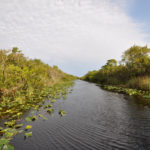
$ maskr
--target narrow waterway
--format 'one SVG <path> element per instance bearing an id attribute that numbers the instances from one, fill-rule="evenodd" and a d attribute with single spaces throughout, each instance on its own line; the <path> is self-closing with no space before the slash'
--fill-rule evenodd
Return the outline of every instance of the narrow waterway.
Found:
<path id="1" fill-rule="evenodd" d="M 32 130 L 33 136 L 24 140 L 23 133 L 15 136 L 11 143 L 14 146 L 16 150 L 104 150 L 150 150 L 150 109 L 140 104 L 136 103 L 132 97 L 106 91 L 103 90 L 95 84 L 77 80 L 73 88 L 73 92 L 67 95 L 67 99 L 65 100 L 61 99 L 56 102 L 54 106 L 55 112 L 51 115 L 46 114 L 43 109 L 40 113 L 46 116 L 48 120 L 44 121 L 41 118 L 36 121 L 27 123 L 33 126 Z M 58 110 L 61 109 L 67 111 L 67 115 L 63 117 L 58 116 Z"/>

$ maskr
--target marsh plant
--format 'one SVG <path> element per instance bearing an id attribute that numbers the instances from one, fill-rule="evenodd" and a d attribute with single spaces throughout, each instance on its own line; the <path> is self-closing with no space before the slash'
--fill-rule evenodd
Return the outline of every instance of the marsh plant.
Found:
<path id="1" fill-rule="evenodd" d="M 32 131 L 28 132 L 25 131 L 31 130 L 32 126 L 27 124 L 25 128 L 21 122 L 23 114 L 31 109 L 32 109 L 38 112 L 40 109 L 44 109 L 48 113 L 54 112 L 52 103 L 55 103 L 57 99 L 61 97 L 63 92 L 64 97 L 68 92 L 68 88 L 73 85 L 73 81 L 76 77 L 65 73 L 56 66 L 51 67 L 47 64 L 44 64 L 41 60 L 37 59 L 30 59 L 26 58 L 22 52 L 16 47 L 11 50 L 0 50 L 0 102 L 0 118 L 1 120 L 5 119 L 4 125 L 0 129 L 0 137 L 1 135 L 0 144 L 0 150 L 12 150 L 15 148 L 9 144 L 10 140 L 18 133 L 25 132 L 23 137 L 27 138 L 32 136 Z M 32 115 L 25 117 L 26 122 L 36 121 L 38 118 L 42 118 L 43 120 L 47 120 L 47 118 L 40 114 L 34 114 L 34 111 Z M 44 105 L 46 99 L 48 99 L 51 104 Z M 20 130 L 20 128 L 24 128 L 24 130 Z"/>

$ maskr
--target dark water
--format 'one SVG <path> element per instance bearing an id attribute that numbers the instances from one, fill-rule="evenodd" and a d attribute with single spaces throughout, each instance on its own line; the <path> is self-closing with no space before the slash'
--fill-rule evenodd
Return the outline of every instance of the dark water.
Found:
<path id="1" fill-rule="evenodd" d="M 24 140 L 23 133 L 14 137 L 11 143 L 14 145 L 16 150 L 104 150 L 150 150 L 150 109 L 143 106 L 134 102 L 134 101 L 131 97 L 120 94 L 104 91 L 94 84 L 78 80 L 75 83 L 73 93 L 68 95 L 66 100 L 61 99 L 56 102 L 54 107 L 56 111 L 53 115 L 49 116 L 44 111 L 40 112 L 48 118 L 47 122 L 40 119 L 34 122 L 28 123 L 33 125 L 32 131 L 34 135 L 30 138 Z M 58 114 L 58 109 L 63 109 L 67 111 L 68 114 L 64 117 L 60 117 Z"/>

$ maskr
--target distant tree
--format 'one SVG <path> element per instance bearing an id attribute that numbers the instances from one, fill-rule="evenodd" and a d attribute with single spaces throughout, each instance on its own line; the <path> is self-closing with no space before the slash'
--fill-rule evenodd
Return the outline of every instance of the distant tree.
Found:
<path id="1" fill-rule="evenodd" d="M 122 84 L 126 84 L 130 79 L 135 78 L 141 76 L 150 76 L 150 49 L 146 46 L 143 47 L 134 45 L 123 53 L 122 59 L 118 65 L 118 62 L 114 59 L 107 60 L 106 64 L 105 65 L 101 67 L 101 69 L 93 73 L 92 71 L 88 72 L 83 78 L 84 79 L 93 82 L 98 82 L 102 84 L 115 84 L 113 85 Z"/>
<path id="2" fill-rule="evenodd" d="M 145 72 L 146 72 L 148 65 L 149 67 L 150 62 L 150 58 L 149 53 L 150 55 L 150 49 L 146 46 L 143 47 L 139 46 L 134 46 L 136 45 L 133 46 L 129 49 L 125 51 L 122 57 L 122 63 L 123 61 L 131 72 L 132 70 L 132 75 L 143 74 Z"/>
<path id="3" fill-rule="evenodd" d="M 115 59 L 111 59 L 109 60 L 108 60 L 106 65 L 112 67 L 117 66 L 117 61 Z"/>
<path id="4" fill-rule="evenodd" d="M 17 48 L 19 47 L 13 47 L 12 49 L 12 53 L 15 53 L 20 52 L 22 51 Z"/>

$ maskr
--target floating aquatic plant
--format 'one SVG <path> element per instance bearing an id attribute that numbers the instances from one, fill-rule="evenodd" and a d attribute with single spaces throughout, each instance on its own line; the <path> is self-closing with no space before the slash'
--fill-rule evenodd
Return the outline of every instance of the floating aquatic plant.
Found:
<path id="1" fill-rule="evenodd" d="M 42 118 L 44 119 L 42 120 L 47 120 L 47 118 L 40 114 L 38 116 Z"/>
<path id="2" fill-rule="evenodd" d="M 51 109 L 51 108 L 46 111 L 49 113 L 53 113 L 54 111 L 54 109 Z"/>
<path id="3" fill-rule="evenodd" d="M 21 117 L 23 113 L 23 111 L 26 111 L 30 109 L 31 108 L 36 109 L 34 110 L 39 110 L 42 106 L 42 102 L 44 103 L 43 97 L 41 95 L 40 101 L 37 101 L 41 103 L 40 104 L 36 102 L 34 103 L 34 99 L 36 101 L 36 91 L 33 95 L 33 91 L 31 90 L 29 94 L 31 95 L 30 99 L 29 99 L 27 104 L 21 103 L 23 104 L 19 104 L 15 109 L 10 109 L 13 108 L 15 105 L 15 108 L 17 103 L 17 106 L 19 102 L 22 99 L 17 99 L 18 102 L 16 102 L 15 101 L 10 105 L 8 110 L 5 111 L 7 112 L 0 112 L 0 117 L 3 113 L 4 116 L 4 114 L 8 116 L 11 114 L 13 115 L 9 118 L 11 120 L 6 122 L 5 121 L 5 126 L 10 128 L 6 128 L 0 127 L 0 136 L 7 139 L 8 140 L 8 144 L 5 144 L 1 145 L 4 147 L 2 147 L 0 147 L 0 150 L 7 147 L 6 146 L 7 145 L 8 148 L 10 145 L 9 143 L 12 138 L 17 134 L 23 132 L 23 130 L 17 130 L 23 126 L 23 124 L 20 124 L 17 122 L 21 121 Z M 49 94 L 49 98 L 51 102 L 51 103 L 55 103 L 56 102 L 55 98 L 56 99 L 60 97 L 60 92 L 66 91 L 63 93 L 67 93 L 67 89 L 65 87 L 69 84 L 67 83 L 63 84 L 59 84 L 54 87 L 50 88 L 47 89 Z M 47 120 L 47 118 L 40 114 L 36 116 L 36 115 L 26 117 L 25 119 L 28 123 L 28 121 L 33 121 L 39 119 L 36 117 L 39 117 L 43 119 L 43 120 Z M 50 108 L 45 111 L 51 114 L 53 111 L 54 113 L 54 109 L 51 108 L 53 104 L 49 104 L 44 107 L 46 108 Z M 25 138 L 32 136 L 32 132 L 27 132 L 29 133 L 24 133 Z M 6 108 L 7 105 L 6 104 L 2 102 L 1 104 L 0 102 L 0 108 Z M 31 128 L 30 124 L 23 128 L 26 130 L 32 129 Z M 33 114 L 37 112 L 38 111 L 32 111 L 31 114 Z M 38 90 L 37 93 L 39 92 Z M 16 124 L 17 123 L 19 124 Z M 13 130 L 10 130 L 11 129 Z M 13 146 L 12 147 L 13 149 Z"/>
<path id="4" fill-rule="evenodd" d="M 5 138 L 1 138 L 0 141 L 0 149 L 3 150 L 14 150 L 14 148 L 10 143 L 9 145 L 9 140 Z"/>
<path id="5" fill-rule="evenodd" d="M 31 125 L 27 125 L 25 128 L 25 130 L 28 130 L 32 128 L 32 126 Z"/>
<path id="6" fill-rule="evenodd" d="M 150 92 L 148 91 L 143 91 L 135 89 L 125 88 L 116 86 L 104 85 L 103 88 L 110 91 L 121 93 L 126 94 L 131 96 L 134 95 L 140 96 L 146 99 L 150 99 Z"/>
<path id="7" fill-rule="evenodd" d="M 32 132 L 27 132 L 29 133 L 24 133 L 25 138 L 32 137 Z"/>
<path id="8" fill-rule="evenodd" d="M 0 131 L 3 130 L 3 127 L 0 126 Z"/>
<path id="9" fill-rule="evenodd" d="M 18 124 L 13 127 L 17 129 L 22 127 L 24 125 L 22 124 Z"/>
<path id="10" fill-rule="evenodd" d="M 48 104 L 48 108 L 49 108 L 53 106 L 52 104 Z"/>
<path id="11" fill-rule="evenodd" d="M 26 117 L 25 119 L 27 122 L 32 121 L 38 120 L 36 119 L 38 118 L 34 115 L 30 117 Z"/>
<path id="12" fill-rule="evenodd" d="M 30 117 L 26 117 L 25 119 L 27 122 L 32 121 L 32 118 Z"/>
<path id="13" fill-rule="evenodd" d="M 16 121 L 14 120 L 8 122 L 4 122 L 4 125 L 8 127 L 13 127 L 16 123 Z"/>
<path id="14" fill-rule="evenodd" d="M 55 100 L 51 100 L 52 103 L 55 103 L 57 101 Z"/>
<path id="15" fill-rule="evenodd" d="M 60 110 L 59 113 L 61 116 L 65 116 L 67 114 L 64 110 Z"/>
<path id="16" fill-rule="evenodd" d="M 33 116 L 31 117 L 32 121 L 33 121 L 37 120 L 37 117 L 35 116 Z"/>

